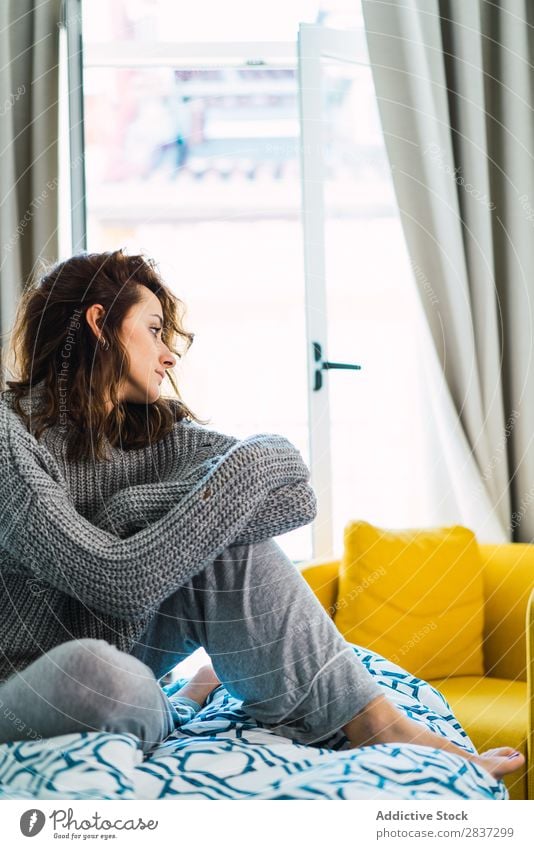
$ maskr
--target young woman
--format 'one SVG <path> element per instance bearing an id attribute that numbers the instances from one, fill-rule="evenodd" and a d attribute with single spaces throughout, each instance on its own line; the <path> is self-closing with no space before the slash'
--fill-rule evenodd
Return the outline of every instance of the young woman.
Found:
<path id="1" fill-rule="evenodd" d="M 179 355 L 174 346 L 178 340 L 189 347 L 194 337 L 183 328 L 181 303 L 164 284 L 151 260 L 118 252 L 75 256 L 56 265 L 22 296 L 13 334 L 13 374 L 0 400 L 0 450 L 3 472 L 0 484 L 0 573 L 2 584 L 0 627 L 0 742 L 90 730 L 130 731 L 138 736 L 145 751 L 169 735 L 180 720 L 179 711 L 159 686 L 159 679 L 197 647 L 204 646 L 215 668 L 205 671 L 204 696 L 220 682 L 243 702 L 244 710 L 279 733 L 303 743 L 318 742 L 342 727 L 353 747 L 386 742 L 407 742 L 442 749 L 474 761 L 498 778 L 522 765 L 524 756 L 506 748 L 474 756 L 401 714 L 383 693 L 331 621 L 301 575 L 271 537 L 314 520 L 316 504 L 307 469 L 297 449 L 283 436 L 262 433 L 242 440 L 207 430 L 181 400 L 172 372 Z M 177 397 L 161 397 L 161 383 L 167 374 Z"/>

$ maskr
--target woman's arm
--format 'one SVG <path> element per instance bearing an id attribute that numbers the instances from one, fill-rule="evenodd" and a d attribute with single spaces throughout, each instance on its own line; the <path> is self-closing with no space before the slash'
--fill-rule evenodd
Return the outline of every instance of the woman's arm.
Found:
<path id="1" fill-rule="evenodd" d="M 261 502 L 272 489 L 307 479 L 309 472 L 297 450 L 288 440 L 275 434 L 261 434 L 236 443 L 164 517 L 124 541 L 97 527 L 77 513 L 67 491 L 46 472 L 46 461 L 38 443 L 15 414 L 0 402 L 0 458 L 4 472 L 0 482 L 0 545 L 14 560 L 22 563 L 25 575 L 29 566 L 35 576 L 95 609 L 126 619 L 136 620 L 159 606 L 164 599 L 202 569 L 228 545 L 249 522 Z"/>
<path id="2" fill-rule="evenodd" d="M 92 521 L 95 525 L 122 538 L 128 537 L 164 517 L 180 499 L 184 497 L 191 488 L 189 478 L 178 481 L 167 481 L 158 483 L 138 485 L 119 492 L 106 501 Z M 247 524 L 240 530 L 233 542 L 239 544 L 259 542 L 275 536 L 279 536 L 314 520 L 317 513 L 317 500 L 312 488 L 306 481 L 302 480 L 270 491 L 259 505 Z M 221 459 L 213 458 L 203 466 L 206 471 Z M 145 493 L 146 497 L 139 499 L 136 494 L 137 490 Z"/>
<path id="3" fill-rule="evenodd" d="M 238 534 L 234 542 L 236 544 L 255 543 L 283 534 L 314 521 L 317 515 L 317 497 L 312 487 L 307 481 L 301 481 L 296 483 L 285 485 L 269 493 L 265 498 L 250 521 Z"/>
<path id="4" fill-rule="evenodd" d="M 180 443 L 180 448 L 187 455 L 189 468 L 186 475 L 182 472 L 183 466 L 175 470 L 173 477 L 152 484 L 143 484 L 120 491 L 107 500 L 92 521 L 100 527 L 123 538 L 127 537 L 163 517 L 190 490 L 193 483 L 201 478 L 239 439 L 216 431 L 211 431 L 192 422 L 181 421 L 173 435 Z M 270 491 L 259 505 L 251 520 L 240 532 L 234 541 L 235 544 L 253 543 L 286 533 L 315 519 L 317 512 L 317 501 L 313 489 L 304 479 Z M 135 498 L 135 491 L 146 494 L 146 498 Z"/>

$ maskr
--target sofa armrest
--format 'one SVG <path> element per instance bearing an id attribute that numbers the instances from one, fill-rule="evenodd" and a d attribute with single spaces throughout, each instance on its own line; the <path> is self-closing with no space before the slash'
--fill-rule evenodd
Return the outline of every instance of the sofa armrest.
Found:
<path id="1" fill-rule="evenodd" d="M 335 606 L 338 594 L 338 575 L 340 563 L 339 559 L 327 560 L 322 560 L 314 561 L 298 566 L 299 570 L 328 614 L 332 618 L 335 612 Z"/>
<path id="2" fill-rule="evenodd" d="M 521 543 L 487 544 L 479 546 L 482 556 L 485 604 L 484 609 L 484 662 L 486 674 L 491 677 L 525 681 L 527 676 L 526 641 L 525 625 L 528 601 L 534 586 L 534 545 Z"/>
<path id="3" fill-rule="evenodd" d="M 527 774 L 528 796 L 530 800 L 534 800 L 534 589 L 531 593 L 527 607 L 527 621 L 526 625 L 527 631 L 527 676 L 528 710 L 527 749 Z"/>

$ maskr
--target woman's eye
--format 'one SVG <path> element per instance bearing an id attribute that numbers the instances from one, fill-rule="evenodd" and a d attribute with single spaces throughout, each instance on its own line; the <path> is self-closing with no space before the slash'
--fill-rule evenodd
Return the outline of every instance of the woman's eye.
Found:
<path id="1" fill-rule="evenodd" d="M 159 332 L 161 332 L 161 328 L 157 327 L 152 327 L 149 329 L 157 331 L 156 332 L 155 336 Z"/>

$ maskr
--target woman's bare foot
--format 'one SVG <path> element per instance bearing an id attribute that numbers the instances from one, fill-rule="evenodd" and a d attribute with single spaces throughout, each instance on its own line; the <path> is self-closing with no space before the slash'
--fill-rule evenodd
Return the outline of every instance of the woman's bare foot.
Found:
<path id="1" fill-rule="evenodd" d="M 488 771 L 494 778 L 501 778 L 524 765 L 525 760 L 523 755 L 508 747 L 493 749 L 481 754 L 472 754 L 443 737 L 431 731 L 420 724 L 406 717 L 384 696 L 379 696 L 373 700 L 342 728 L 352 744 L 350 748 L 389 742 L 394 743 L 409 743 L 442 749 L 472 761 Z"/>
<path id="2" fill-rule="evenodd" d="M 193 700 L 202 706 L 211 692 L 221 684 L 211 664 L 206 664 L 199 668 L 188 683 L 178 691 L 177 695 L 184 696 Z"/>

